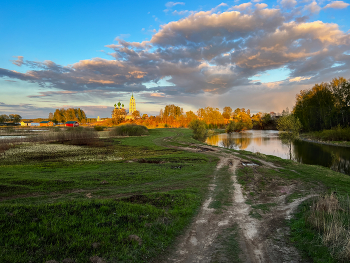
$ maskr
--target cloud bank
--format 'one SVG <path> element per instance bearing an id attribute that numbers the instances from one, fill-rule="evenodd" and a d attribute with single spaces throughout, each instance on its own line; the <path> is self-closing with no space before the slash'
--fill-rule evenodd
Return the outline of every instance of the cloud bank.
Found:
<path id="1" fill-rule="evenodd" d="M 98 90 L 102 92 L 139 92 L 156 94 L 148 97 L 162 98 L 169 96 L 177 97 L 212 94 L 224 94 L 228 92 L 260 91 L 278 89 L 287 89 L 291 85 L 302 85 L 326 81 L 338 76 L 350 77 L 350 34 L 341 30 L 337 24 L 309 20 L 308 15 L 320 12 L 321 8 L 315 0 L 302 8 L 295 0 L 281 0 L 280 4 L 282 9 L 270 8 L 264 3 L 255 4 L 247 3 L 231 7 L 223 5 L 227 11 L 219 11 L 215 8 L 209 11 L 192 12 L 182 19 L 162 25 L 149 41 L 137 42 L 128 42 L 120 38 L 116 39 L 117 43 L 105 46 L 111 49 L 110 59 L 95 58 L 79 61 L 71 65 L 59 65 L 52 61 L 41 62 L 24 60 L 23 56 L 18 56 L 13 64 L 31 68 L 26 72 L 22 73 L 14 70 L 0 69 L 0 77 L 20 80 L 38 84 L 42 87 L 73 93 Z M 283 81 L 268 83 L 252 80 L 255 76 L 268 71 L 282 68 L 290 72 L 288 78 Z M 341 1 L 335 1 L 322 8 L 345 8 L 349 5 Z M 168 2 L 166 6 L 170 8 L 184 2 Z M 169 85 L 157 85 L 165 77 Z M 38 96 L 52 96 L 56 93 L 43 93 Z M 283 11 L 293 7 L 297 12 Z M 148 86 L 147 82 L 157 84 Z"/>

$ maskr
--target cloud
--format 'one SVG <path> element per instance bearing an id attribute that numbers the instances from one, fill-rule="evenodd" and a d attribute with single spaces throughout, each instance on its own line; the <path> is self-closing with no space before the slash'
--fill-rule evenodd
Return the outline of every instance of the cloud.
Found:
<path id="1" fill-rule="evenodd" d="M 342 1 L 334 1 L 330 3 L 325 6 L 324 9 L 330 8 L 339 9 L 343 9 L 349 6 L 350 4 L 346 3 Z"/>
<path id="2" fill-rule="evenodd" d="M 297 3 L 297 1 L 295 0 L 284 0 L 280 1 L 280 2 L 283 8 L 293 8 Z"/>
<path id="3" fill-rule="evenodd" d="M 253 3 L 248 2 L 250 3 L 242 3 L 242 4 L 231 7 L 229 10 L 236 10 L 243 11 L 250 8 L 252 4 Z"/>
<path id="4" fill-rule="evenodd" d="M 21 56 L 17 56 L 17 60 L 12 60 L 12 63 L 15 65 L 20 66 L 18 67 L 22 66 L 23 62 L 23 58 L 25 57 Z"/>
<path id="5" fill-rule="evenodd" d="M 298 14 L 281 9 L 267 8 L 266 4 L 256 4 L 254 8 L 250 2 L 235 6 L 236 10 L 218 11 L 212 10 L 187 13 L 187 16 L 163 25 L 152 36 L 151 40 L 140 42 L 129 42 L 119 37 L 116 44 L 106 45 L 110 50 L 111 59 L 94 58 L 78 61 L 70 65 L 59 65 L 52 61 L 30 61 L 22 59 L 20 63 L 31 69 L 25 72 L 19 72 L 0 68 L 0 77 L 13 80 L 20 80 L 38 84 L 50 90 L 31 95 L 30 99 L 73 97 L 79 96 L 89 101 L 98 98 L 109 98 L 132 91 L 143 94 L 145 98 L 162 101 L 190 98 L 189 103 L 199 98 L 215 96 L 222 98 L 231 93 L 245 96 L 245 92 L 276 92 L 296 89 L 296 85 L 304 85 L 328 80 L 340 74 L 344 76 L 350 76 L 350 56 L 345 53 L 350 51 L 350 34 L 341 30 L 337 24 L 319 21 L 309 22 Z M 252 82 L 252 77 L 282 67 L 287 69 L 289 74 L 284 81 L 266 83 Z M 315 12 L 310 5 L 317 2 L 312 2 L 308 7 L 309 12 Z M 332 67 L 337 62 L 341 67 Z M 150 82 L 158 84 L 150 87 Z M 294 3 L 284 1 L 285 5 Z M 166 77 L 166 82 L 162 81 Z"/>
<path id="6" fill-rule="evenodd" d="M 258 9 L 263 9 L 267 7 L 268 5 L 264 3 L 257 3 L 259 4 L 255 4 L 255 7 Z"/>
<path id="7" fill-rule="evenodd" d="M 168 2 L 164 5 L 168 8 L 171 8 L 177 5 L 185 5 L 185 3 L 183 2 Z"/>
<path id="8" fill-rule="evenodd" d="M 321 11 L 321 7 L 316 3 L 318 2 L 314 1 L 308 5 L 307 4 L 304 8 L 304 10 L 312 14 L 316 14 L 319 13 L 320 9 Z"/>

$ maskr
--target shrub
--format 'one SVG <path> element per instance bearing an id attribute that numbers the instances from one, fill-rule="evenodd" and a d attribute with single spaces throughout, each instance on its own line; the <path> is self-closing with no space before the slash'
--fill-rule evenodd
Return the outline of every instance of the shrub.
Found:
<path id="1" fill-rule="evenodd" d="M 251 121 L 249 122 L 245 122 L 241 120 L 237 122 L 231 120 L 226 129 L 226 133 L 239 132 L 245 130 L 247 130 L 252 129 L 253 125 Z"/>
<path id="2" fill-rule="evenodd" d="M 329 130 L 325 130 L 317 132 L 313 132 L 312 131 L 311 136 L 315 137 L 320 140 L 329 141 L 350 141 L 350 127 L 344 128 L 343 129 L 340 125 Z"/>
<path id="3" fill-rule="evenodd" d="M 208 132 L 207 131 L 207 126 L 205 122 L 200 120 L 194 120 L 190 122 L 188 127 L 193 130 L 193 138 L 200 141 L 205 141 L 205 140 L 207 137 Z"/>
<path id="4" fill-rule="evenodd" d="M 104 127 L 102 126 L 94 126 L 94 130 L 97 131 L 103 131 L 104 129 Z"/>
<path id="5" fill-rule="evenodd" d="M 148 135 L 149 133 L 147 127 L 141 125 L 131 124 L 125 124 L 116 127 L 108 134 L 111 136 L 135 136 Z"/>

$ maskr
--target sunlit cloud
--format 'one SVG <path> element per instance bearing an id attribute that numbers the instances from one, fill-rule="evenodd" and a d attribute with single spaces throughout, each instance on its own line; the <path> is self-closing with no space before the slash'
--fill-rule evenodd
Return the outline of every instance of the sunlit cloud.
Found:
<path id="1" fill-rule="evenodd" d="M 296 85 L 305 85 L 317 82 L 321 82 L 338 75 L 340 69 L 345 77 L 350 75 L 350 34 L 341 30 L 338 24 L 319 21 L 309 21 L 308 15 L 319 13 L 321 9 L 317 1 L 309 2 L 302 7 L 294 0 L 283 0 L 279 2 L 281 9 L 268 7 L 266 3 L 245 3 L 229 7 L 223 3 L 207 11 L 174 11 L 173 14 L 182 15 L 183 18 L 161 25 L 158 30 L 154 29 L 150 41 L 129 42 L 119 36 L 114 44 L 107 44 L 109 59 L 95 58 L 81 60 L 69 65 L 60 65 L 48 60 L 42 62 L 26 60 L 21 56 L 16 57 L 12 64 L 29 70 L 21 72 L 7 69 L 0 69 L 0 76 L 7 81 L 19 80 L 37 84 L 50 90 L 28 95 L 32 99 L 66 96 L 81 96 L 85 99 L 111 97 L 112 92 L 123 94 L 133 91 L 147 98 L 160 99 L 164 104 L 168 100 L 181 102 L 181 98 L 190 98 L 188 102 L 197 105 L 205 102 L 198 99 L 208 96 L 224 96 L 230 92 L 244 97 L 245 92 L 285 92 L 298 89 Z M 328 3 L 324 8 L 344 8 L 350 5 L 341 1 Z M 279 78 L 266 78 L 266 72 L 276 71 Z M 182 2 L 167 2 L 167 8 L 185 4 Z M 285 69 L 286 74 L 282 75 L 279 69 Z M 286 9 L 291 7 L 295 7 L 295 12 Z"/>
<path id="2" fill-rule="evenodd" d="M 330 3 L 325 6 L 324 9 L 330 8 L 339 9 L 343 9 L 349 6 L 350 4 L 348 3 L 346 3 L 342 1 L 334 1 Z"/>

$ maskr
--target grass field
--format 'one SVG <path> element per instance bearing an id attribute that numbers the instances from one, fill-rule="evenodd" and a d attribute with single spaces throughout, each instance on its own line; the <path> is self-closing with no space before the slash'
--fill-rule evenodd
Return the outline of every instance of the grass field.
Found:
<path id="1" fill-rule="evenodd" d="M 0 262 L 45 262 L 49 260 L 61 261 L 71 259 L 77 262 L 90 262 L 90 258 L 96 256 L 110 262 L 146 262 L 155 257 L 173 242 L 175 238 L 188 223 L 201 204 L 217 160 L 198 153 L 191 153 L 164 147 L 164 143 L 177 144 L 197 142 L 190 138 L 191 131 L 184 129 L 155 129 L 149 131 L 149 136 L 99 139 L 99 143 L 91 146 L 77 146 L 66 143 L 57 146 L 66 147 L 63 151 L 52 147 L 58 144 L 28 144 L 16 146 L 0 167 Z"/>

